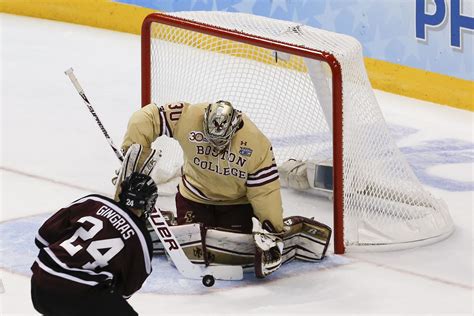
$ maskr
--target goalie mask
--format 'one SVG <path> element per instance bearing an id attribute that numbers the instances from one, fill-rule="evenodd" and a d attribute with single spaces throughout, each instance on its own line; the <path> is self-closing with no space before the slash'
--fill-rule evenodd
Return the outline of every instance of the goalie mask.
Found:
<path id="1" fill-rule="evenodd" d="M 153 179 L 147 175 L 134 172 L 121 183 L 121 191 L 119 195 L 119 202 L 126 207 L 131 208 L 141 209 L 146 219 L 153 209 L 158 196 L 157 187 Z"/>
<path id="2" fill-rule="evenodd" d="M 204 114 L 203 127 L 203 131 L 204 135 L 209 142 L 218 152 L 222 152 L 227 147 L 238 128 L 242 120 L 241 116 L 241 112 L 233 108 L 232 104 L 230 102 L 221 100 L 207 106 Z"/>

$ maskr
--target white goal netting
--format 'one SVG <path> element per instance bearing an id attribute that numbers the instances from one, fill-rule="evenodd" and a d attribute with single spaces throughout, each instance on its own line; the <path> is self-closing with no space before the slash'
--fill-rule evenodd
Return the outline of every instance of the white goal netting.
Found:
<path id="1" fill-rule="evenodd" d="M 392 139 L 375 98 L 365 70 L 360 42 L 351 37 L 293 23 L 245 14 L 221 12 L 184 12 L 171 15 L 242 33 L 256 35 L 274 42 L 281 42 L 330 53 L 336 57 L 342 68 L 343 119 L 333 124 L 342 124 L 343 134 L 342 148 L 343 154 L 343 207 L 344 227 L 333 227 L 344 230 L 344 243 L 348 250 L 369 246 L 373 249 L 385 247 L 409 247 L 418 243 L 431 242 L 447 236 L 454 228 L 447 206 L 423 188 Z M 332 78 L 330 69 L 326 63 L 222 38 L 157 23 L 151 23 L 151 101 L 160 104 L 179 101 L 194 103 L 214 101 L 222 99 L 231 101 L 235 107 L 247 113 L 272 142 L 277 162 L 281 163 L 291 158 L 303 160 L 312 159 L 320 160 L 333 159 Z M 158 146 L 164 150 L 163 163 L 169 162 L 168 170 L 175 170 L 183 161 L 176 141 L 161 137 Z"/>

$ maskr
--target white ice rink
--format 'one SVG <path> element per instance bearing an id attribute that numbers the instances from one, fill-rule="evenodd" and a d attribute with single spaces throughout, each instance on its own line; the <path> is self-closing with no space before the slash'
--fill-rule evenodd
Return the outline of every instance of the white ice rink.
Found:
<path id="1" fill-rule="evenodd" d="M 116 143 L 120 143 L 129 117 L 140 105 L 140 40 L 138 36 L 64 23 L 0 14 L 1 28 L 1 144 L 0 287 L 0 315 L 35 315 L 29 292 L 29 267 L 36 256 L 32 237 L 45 217 L 73 200 L 89 193 L 112 194 L 111 177 L 119 164 L 91 116 L 64 73 L 67 68 L 72 67 L 105 126 Z M 400 314 L 473 314 L 473 213 L 474 174 L 473 113 L 377 91 L 376 95 L 395 139 L 422 182 L 434 195 L 447 201 L 455 226 L 455 231 L 447 240 L 425 247 L 397 252 L 365 253 L 336 256 L 331 252 L 321 264 L 293 262 L 282 268 L 282 272 L 267 280 L 257 280 L 250 275 L 240 282 L 217 282 L 213 288 L 205 288 L 197 281 L 183 279 L 162 259 L 154 259 L 154 271 L 141 290 L 129 300 L 138 313 L 151 315 L 192 314 L 259 314 Z M 296 214 L 310 216 L 313 209 L 330 202 L 284 190 L 285 216 Z M 160 197 L 159 203 L 166 208 L 173 208 L 173 197 Z M 314 215 L 320 220 L 332 225 L 332 215 L 327 213 Z"/>

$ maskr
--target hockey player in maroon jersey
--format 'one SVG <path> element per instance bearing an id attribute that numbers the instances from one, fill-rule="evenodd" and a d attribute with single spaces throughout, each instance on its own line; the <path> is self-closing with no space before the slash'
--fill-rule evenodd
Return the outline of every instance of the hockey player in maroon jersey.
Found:
<path id="1" fill-rule="evenodd" d="M 40 249 L 39 255 L 32 266 L 31 293 L 33 304 L 36 310 L 44 315 L 138 315 L 125 300 L 138 290 L 151 272 L 152 244 L 144 220 L 153 209 L 157 196 L 156 184 L 149 176 L 134 172 L 122 182 L 118 202 L 100 195 L 88 195 L 61 209 L 47 220 L 39 229 L 35 242 Z"/>

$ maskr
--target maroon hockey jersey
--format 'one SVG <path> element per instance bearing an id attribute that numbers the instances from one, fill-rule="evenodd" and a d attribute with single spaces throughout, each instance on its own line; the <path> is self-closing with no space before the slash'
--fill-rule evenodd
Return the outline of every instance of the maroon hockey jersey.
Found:
<path id="1" fill-rule="evenodd" d="M 74 202 L 67 207 L 60 210 L 47 220 L 40 228 L 35 239 L 36 245 L 41 249 L 31 269 L 40 283 L 45 286 L 60 288 L 67 287 L 67 290 L 79 293 L 91 287 L 109 284 L 114 285 L 114 290 L 127 298 L 139 289 L 152 270 L 151 266 L 152 244 L 144 222 L 131 212 L 111 199 L 98 195 L 89 195 Z"/>

